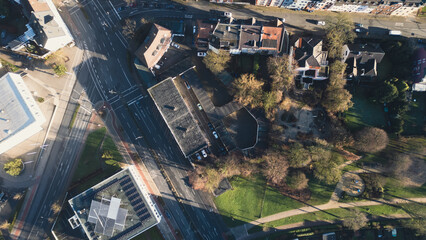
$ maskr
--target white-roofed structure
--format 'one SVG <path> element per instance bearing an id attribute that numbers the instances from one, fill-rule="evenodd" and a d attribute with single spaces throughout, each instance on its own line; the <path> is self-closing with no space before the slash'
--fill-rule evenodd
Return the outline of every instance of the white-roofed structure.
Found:
<path id="1" fill-rule="evenodd" d="M 123 231 L 125 225 L 125 221 L 127 214 L 128 210 L 120 207 L 121 199 L 113 197 L 111 197 L 111 200 L 102 197 L 101 202 L 92 199 L 88 218 L 88 222 L 96 224 L 94 229 L 96 233 L 97 233 L 111 237 L 115 230 Z"/>
<path id="2" fill-rule="evenodd" d="M 41 126 L 46 120 L 30 91 L 19 74 L 12 73 L 8 73 L 0 78 L 0 154 L 1 154 L 14 147 L 27 139 L 41 130 L 43 130 Z"/>

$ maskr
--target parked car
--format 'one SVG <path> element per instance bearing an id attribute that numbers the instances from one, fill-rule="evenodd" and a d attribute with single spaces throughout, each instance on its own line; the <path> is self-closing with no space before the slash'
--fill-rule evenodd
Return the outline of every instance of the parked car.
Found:
<path id="1" fill-rule="evenodd" d="M 230 18 L 232 17 L 232 13 L 230 12 L 225 12 L 224 11 L 223 16 Z"/>
<path id="2" fill-rule="evenodd" d="M 188 89 L 192 88 L 191 87 L 187 81 L 184 81 L 185 84 L 187 88 Z"/>
<path id="3" fill-rule="evenodd" d="M 176 43 L 172 42 L 171 45 L 176 48 L 178 49 L 181 47 Z"/>
<path id="4" fill-rule="evenodd" d="M 216 131 L 213 131 L 212 133 L 215 138 L 218 139 L 219 137 Z"/>
<path id="5" fill-rule="evenodd" d="M 193 26 L 193 34 L 195 34 L 197 29 L 197 27 L 195 26 Z"/>
<path id="6" fill-rule="evenodd" d="M 317 21 L 317 25 L 321 25 L 324 26 L 325 25 L 325 21 Z"/>
<path id="7" fill-rule="evenodd" d="M 197 52 L 197 56 L 200 57 L 204 57 L 208 54 L 205 52 Z"/>
<path id="8" fill-rule="evenodd" d="M 199 161 L 200 160 L 202 159 L 199 153 L 196 153 L 196 157 Z"/>
<path id="9" fill-rule="evenodd" d="M 197 106 L 200 111 L 203 110 L 203 109 L 200 103 L 198 103 Z"/>
<path id="10" fill-rule="evenodd" d="M 5 194 L 6 193 L 2 192 L 0 194 L 0 201 L 2 201 L 5 196 Z"/>
<path id="11" fill-rule="evenodd" d="M 201 152 L 203 157 L 206 158 L 207 156 L 207 154 L 205 150 L 203 149 Z"/>

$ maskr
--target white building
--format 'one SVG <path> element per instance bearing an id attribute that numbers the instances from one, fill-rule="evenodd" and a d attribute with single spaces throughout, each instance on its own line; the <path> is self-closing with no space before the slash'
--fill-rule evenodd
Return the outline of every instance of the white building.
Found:
<path id="1" fill-rule="evenodd" d="M 28 0 L 29 4 L 32 9 L 30 23 L 33 27 L 36 34 L 35 39 L 37 43 L 41 45 L 46 49 L 52 52 L 54 52 L 72 42 L 73 42 L 73 38 L 68 28 L 59 14 L 56 8 L 51 0 Z"/>
<path id="2" fill-rule="evenodd" d="M 256 0 L 255 5 L 264 6 L 269 6 L 280 7 L 284 1 L 285 0 Z"/>
<path id="3" fill-rule="evenodd" d="M 282 6 L 283 7 L 290 9 L 300 10 L 304 9 L 307 5 L 307 4 L 311 2 L 310 0 L 290 0 L 283 3 Z"/>
<path id="4" fill-rule="evenodd" d="M 41 126 L 46 120 L 34 99 L 30 91 L 25 84 L 19 74 L 9 73 L 0 78 L 0 154 L 1 154 L 14 147 L 27 139 L 41 130 L 43 130 Z"/>

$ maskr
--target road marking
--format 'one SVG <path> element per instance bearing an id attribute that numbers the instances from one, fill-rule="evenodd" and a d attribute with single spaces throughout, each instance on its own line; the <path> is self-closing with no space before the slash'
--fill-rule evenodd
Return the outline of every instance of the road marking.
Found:
<path id="1" fill-rule="evenodd" d="M 112 4 L 111 1 L 108 1 L 110 4 L 113 10 L 119 19 L 120 21 L 121 19 L 121 18 L 116 10 Z"/>
<path id="2" fill-rule="evenodd" d="M 122 39 L 121 39 L 117 33 L 116 31 L 115 34 L 120 41 L 123 45 L 126 49 L 127 48 L 127 44 L 124 43 Z M 127 42 L 126 41 L 126 43 L 127 43 Z"/>

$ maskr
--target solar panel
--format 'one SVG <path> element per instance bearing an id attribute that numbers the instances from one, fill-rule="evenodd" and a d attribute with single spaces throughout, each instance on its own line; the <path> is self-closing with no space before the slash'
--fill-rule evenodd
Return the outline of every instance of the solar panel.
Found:
<path id="1" fill-rule="evenodd" d="M 148 212 L 148 209 L 146 208 L 144 208 L 139 211 L 137 213 L 138 216 L 142 216 L 143 215 L 147 212 Z"/>
<path id="2" fill-rule="evenodd" d="M 134 187 L 133 184 L 129 184 L 129 185 L 123 187 L 123 190 L 126 191 L 131 188 Z"/>

